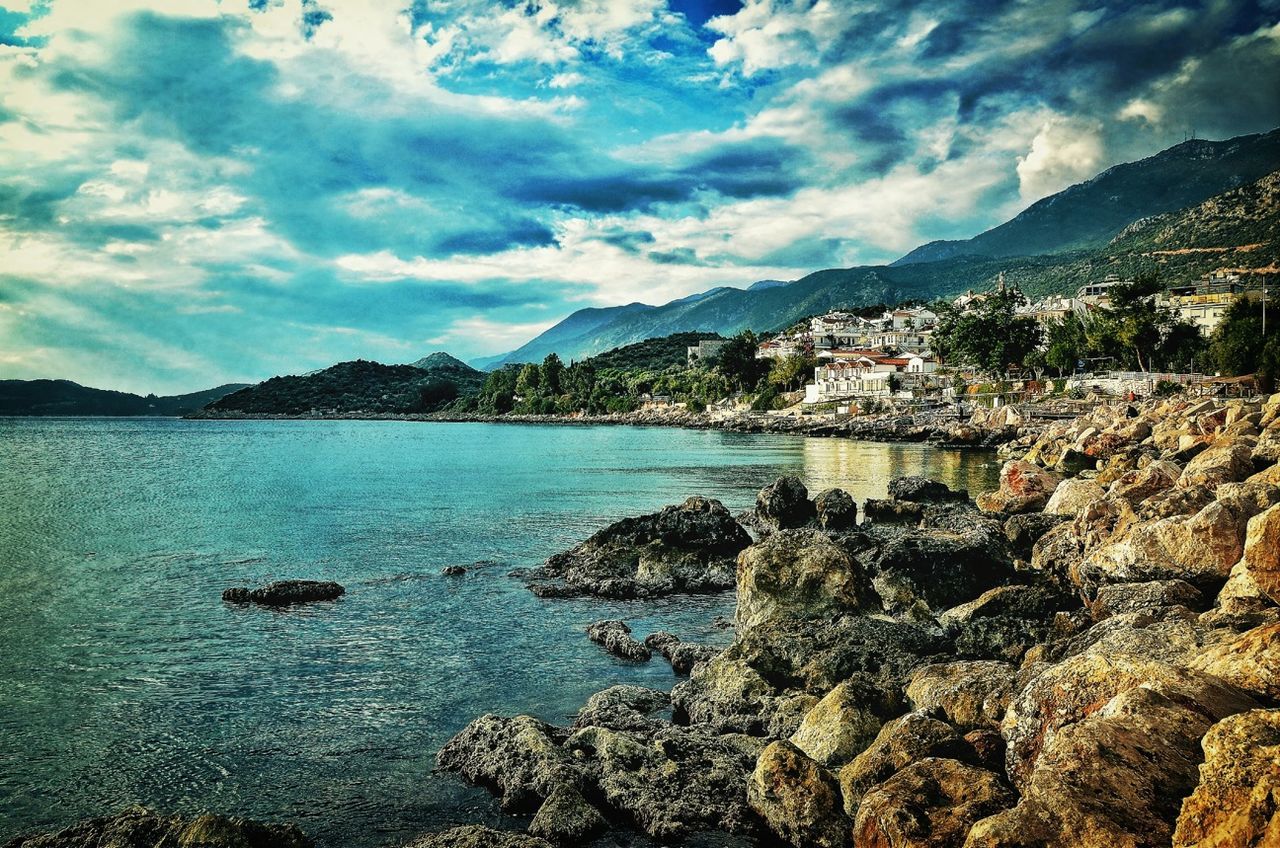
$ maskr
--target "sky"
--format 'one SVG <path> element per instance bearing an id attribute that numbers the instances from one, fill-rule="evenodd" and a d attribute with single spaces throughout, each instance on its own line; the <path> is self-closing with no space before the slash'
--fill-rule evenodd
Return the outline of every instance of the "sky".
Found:
<path id="1" fill-rule="evenodd" d="M 1153 154 L 1188 135 L 1223 139 L 1280 125 L 1280 1 L 1101 3 L 1084 0 L 940 0 L 933 2 L 769 0 L 0 0 L 0 378 L 70 378 L 85 385 L 164 394 L 309 370 L 353 358 L 405 363 L 442 348 L 464 359 L 511 350 L 580 307 L 666 301 L 717 286 L 796 278 L 816 269 L 886 262 L 931 239 L 968 237 L 1113 164 Z"/>

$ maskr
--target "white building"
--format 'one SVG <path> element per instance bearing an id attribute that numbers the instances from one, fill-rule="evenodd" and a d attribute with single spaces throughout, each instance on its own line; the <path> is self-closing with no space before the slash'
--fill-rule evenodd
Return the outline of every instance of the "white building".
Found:
<path id="1" fill-rule="evenodd" d="M 938 315 L 925 307 L 893 310 L 885 313 L 884 318 L 888 319 L 889 327 L 894 330 L 914 329 L 918 330 L 931 328 L 937 323 Z"/>
<path id="2" fill-rule="evenodd" d="M 1107 274 L 1103 280 L 1086 284 L 1078 289 L 1076 297 L 1090 306 L 1099 307 L 1110 307 L 1110 291 L 1117 286 L 1133 284 L 1133 280 L 1122 280 L 1117 274 Z"/>
<path id="3" fill-rule="evenodd" d="M 691 366 L 698 362 L 718 356 L 727 340 L 721 339 L 703 339 L 696 345 L 687 347 L 687 364 Z"/>

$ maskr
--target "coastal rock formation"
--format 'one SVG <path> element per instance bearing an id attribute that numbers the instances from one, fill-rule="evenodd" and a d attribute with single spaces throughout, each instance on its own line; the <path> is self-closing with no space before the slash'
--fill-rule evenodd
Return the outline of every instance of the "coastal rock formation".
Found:
<path id="1" fill-rule="evenodd" d="M 817 702 L 806 714 L 789 741 L 807 756 L 829 768 L 839 767 L 867 748 L 877 735 L 884 722 L 883 718 L 868 707 L 866 693 L 852 682 L 847 681 L 838 685 Z"/>
<path id="2" fill-rule="evenodd" d="M 994 520 L 967 516 L 959 519 L 938 521 L 930 528 L 902 535 L 886 544 L 874 561 L 872 583 L 886 612 L 899 615 L 918 606 L 930 612 L 939 612 L 973 598 L 985 590 L 1009 580 L 1013 573 L 1002 525 Z"/>
<path id="3" fill-rule="evenodd" d="M 738 601 L 735 620 L 739 628 L 747 629 L 769 621 L 783 618 L 814 617 L 858 611 L 874 605 L 869 583 L 860 565 L 827 535 L 815 530 L 783 530 L 746 549 L 738 559 Z"/>
<path id="4" fill-rule="evenodd" d="M 945 758 L 928 758 L 904 768 L 866 793 L 860 803 L 853 829 L 854 846 L 891 846 L 895 848 L 939 848 L 962 845 L 973 823 L 1012 805 L 1016 797 L 997 774 L 972 765 Z"/>
<path id="5" fill-rule="evenodd" d="M 985 511 L 1011 513 L 1028 512 L 1043 509 L 1061 480 L 1061 476 L 1024 460 L 1012 460 L 1005 463 L 1000 474 L 1000 487 L 997 491 L 980 495 L 977 500 L 978 506 Z"/>
<path id="6" fill-rule="evenodd" d="M 922 504 L 956 502 L 968 502 L 968 494 L 965 490 L 954 491 L 944 483 L 917 475 L 911 475 L 892 479 L 888 484 L 888 494 L 891 500 L 913 502 Z"/>
<path id="7" fill-rule="evenodd" d="M 857 505 L 851 496 L 842 489 L 832 488 L 821 492 L 813 499 L 818 525 L 821 529 L 829 531 L 838 531 L 853 528 L 857 523 Z"/>
<path id="8" fill-rule="evenodd" d="M 155 848 L 160 845 L 178 848 L 311 848 L 313 842 L 292 824 L 264 824 L 240 818 L 206 814 L 191 817 L 163 816 L 143 807 L 131 807 L 115 815 L 82 821 L 55 832 L 19 837 L 6 843 L 4 848 Z"/>
<path id="9" fill-rule="evenodd" d="M 683 643 L 674 647 L 671 651 L 670 661 L 673 670 L 676 674 L 689 675 L 697 664 L 709 661 L 722 650 L 713 646 L 690 643 Z"/>
<path id="10" fill-rule="evenodd" d="M 785 741 L 771 743 L 761 754 L 749 781 L 748 796 L 751 806 L 768 824 L 771 830 L 785 841 L 799 848 L 843 848 L 849 844 L 850 823 L 843 813 L 840 789 L 834 777 L 795 746 Z"/>
<path id="11" fill-rule="evenodd" d="M 1172 841 L 1174 848 L 1260 848 L 1280 842 L 1280 710 L 1254 710 L 1229 717 L 1210 728 L 1203 738 L 1204 761 L 1199 768 L 1199 784 L 1183 802 Z"/>
<path id="12" fill-rule="evenodd" d="M 285 580 L 273 582 L 265 586 L 251 590 L 245 587 L 230 588 L 223 592 L 222 599 L 228 602 L 241 604 L 252 603 L 268 606 L 286 606 L 317 601 L 333 600 L 345 594 L 345 588 L 336 582 L 304 580 Z"/>
<path id="13" fill-rule="evenodd" d="M 738 553 L 752 543 L 749 535 L 718 500 L 692 496 L 681 505 L 664 507 L 660 512 L 616 522 L 570 550 L 550 557 L 543 566 L 530 574 L 530 588 L 538 595 L 549 597 L 585 595 L 620 598 L 649 597 L 681 592 L 703 592 L 731 588 L 734 584 L 735 561 Z"/>
<path id="14" fill-rule="evenodd" d="M 503 808 L 510 811 L 534 811 L 559 786 L 581 786 L 581 767 L 563 746 L 569 732 L 528 716 L 502 717 L 488 713 L 475 720 L 444 746 L 437 756 L 437 765 L 444 770 L 459 772 L 469 781 L 491 787 L 500 793 Z"/>
<path id="15" fill-rule="evenodd" d="M 528 828 L 529 833 L 536 837 L 542 837 L 557 844 L 572 844 L 580 842 L 607 829 L 608 824 L 603 815 L 582 796 L 581 792 L 572 786 L 561 785 L 556 787 L 534 816 Z"/>
<path id="16" fill-rule="evenodd" d="M 755 515 L 759 522 L 770 529 L 777 530 L 804 527 L 816 518 L 816 509 L 813 502 L 809 501 L 807 488 L 799 478 L 794 476 L 785 476 L 762 489 L 758 494 L 755 507 Z"/>
<path id="17" fill-rule="evenodd" d="M 404 848 L 553 848 L 552 843 L 544 839 L 475 825 L 466 825 L 435 833 L 422 836 L 405 845 Z"/>
<path id="18" fill-rule="evenodd" d="M 914 671 L 906 688 L 907 697 L 915 709 L 942 716 L 959 730 L 998 729 L 1018 684 L 1017 671 L 1011 664 L 997 661 L 964 661 L 923 666 Z"/>
<path id="19" fill-rule="evenodd" d="M 921 712 L 913 712 L 885 724 L 870 746 L 839 771 L 838 778 L 842 793 L 845 811 L 851 818 L 856 816 L 863 797 L 871 788 L 887 780 L 900 770 L 914 763 L 930 758 L 968 759 L 974 752 L 948 723 L 930 717 Z"/>
<path id="20" fill-rule="evenodd" d="M 1269 624 L 1248 631 L 1231 641 L 1218 644 L 1207 649 L 1192 661 L 1191 667 L 1234 685 L 1258 697 L 1280 702 L 1280 624 Z"/>
<path id="21" fill-rule="evenodd" d="M 612 654 L 621 658 L 636 661 L 648 661 L 651 657 L 651 650 L 631 636 L 631 628 L 622 620 L 601 620 L 588 625 L 586 632 L 590 639 L 603 647 Z"/>

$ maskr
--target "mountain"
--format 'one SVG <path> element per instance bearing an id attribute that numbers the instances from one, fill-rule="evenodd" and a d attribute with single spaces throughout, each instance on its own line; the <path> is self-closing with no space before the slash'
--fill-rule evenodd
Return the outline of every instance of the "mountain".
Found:
<path id="1" fill-rule="evenodd" d="M 1112 167 L 1092 179 L 1040 200 L 1007 222 L 967 240 L 932 242 L 917 248 L 892 264 L 939 261 L 963 255 L 998 257 L 1038 255 L 1101 247 L 1135 220 L 1181 210 L 1233 188 L 1256 181 L 1280 166 L 1280 128 L 1267 133 L 1245 136 L 1223 141 L 1189 140 L 1145 159 Z"/>
<path id="2" fill-rule="evenodd" d="M 833 308 L 848 308 L 913 299 L 928 300 L 991 287 L 1000 273 L 1030 296 L 1070 292 L 1111 272 L 1125 276 L 1157 270 L 1170 280 L 1191 280 L 1222 265 L 1222 256 L 1208 251 L 1172 256 L 1160 253 L 1152 231 L 1130 232 L 1131 225 L 1171 229 L 1185 209 L 1204 238 L 1220 238 L 1229 231 L 1241 236 L 1267 213 L 1265 187 L 1249 188 L 1275 170 L 1280 160 L 1280 130 L 1224 141 L 1188 141 L 1142 161 L 1115 166 L 1093 179 L 1040 201 L 1008 222 L 970 240 L 927 243 L 891 265 L 820 270 L 790 283 L 760 282 L 746 289 L 720 287 L 658 306 L 634 303 L 623 307 L 581 310 L 496 362 L 540 361 L 553 350 L 565 359 L 582 359 L 601 351 L 680 332 L 701 332 L 731 335 L 745 329 L 771 331 Z M 1265 249 L 1249 254 L 1250 267 L 1264 267 L 1276 257 Z M 1191 223 L 1184 223 L 1164 239 L 1182 239 Z"/>
<path id="3" fill-rule="evenodd" d="M 439 409 L 460 396 L 477 393 L 486 375 L 443 352 L 430 355 L 411 365 L 389 365 L 362 360 L 341 363 L 310 374 L 276 377 L 225 396 L 208 405 L 202 414 L 211 417 L 228 414 L 253 415 L 293 415 L 347 413 L 383 414 L 430 412 Z"/>
<path id="4" fill-rule="evenodd" d="M 0 415 L 13 416 L 152 416 L 177 417 L 191 413 L 231 393 L 243 388 L 248 384 L 227 384 L 203 391 L 173 396 L 142 396 L 130 393 L 86 387 L 69 380 L 0 380 Z"/>
<path id="5" fill-rule="evenodd" d="M 683 366 L 687 363 L 688 347 L 696 345 L 703 340 L 722 338 L 715 333 L 689 332 L 658 338 L 653 338 L 600 353 L 586 360 L 598 370 L 607 369 L 634 370 L 662 370 L 675 365 Z"/>

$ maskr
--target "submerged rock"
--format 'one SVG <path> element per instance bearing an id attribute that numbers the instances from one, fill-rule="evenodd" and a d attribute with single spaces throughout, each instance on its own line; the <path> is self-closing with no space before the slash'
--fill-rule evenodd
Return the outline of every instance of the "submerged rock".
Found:
<path id="1" fill-rule="evenodd" d="M 650 649 L 632 637 L 630 627 L 622 620 L 602 620 L 591 624 L 585 629 L 588 637 L 611 653 L 621 658 L 636 661 L 648 661 L 652 657 Z"/>
<path id="2" fill-rule="evenodd" d="M 310 848 L 314 843 L 292 824 L 264 824 L 240 818 L 206 814 L 191 817 L 163 816 L 143 807 L 131 807 L 115 815 L 82 821 L 55 832 L 19 837 L 6 843 L 4 848 L 155 848 L 160 845 L 178 848 Z"/>
<path id="3" fill-rule="evenodd" d="M 457 565 L 451 565 L 445 567 L 442 571 L 443 576 L 462 576 L 466 574 L 467 570 L 465 567 Z"/>
<path id="4" fill-rule="evenodd" d="M 623 598 L 656 596 L 674 593 L 715 591 L 733 587 L 737 554 L 751 543 L 750 536 L 718 500 L 692 496 L 681 505 L 664 507 L 660 512 L 616 522 L 570 550 L 550 557 L 543 566 L 530 574 L 529 586 L 537 595 L 549 597 L 583 595 Z"/>
<path id="5" fill-rule="evenodd" d="M 345 594 L 345 588 L 336 582 L 328 581 L 296 580 L 284 580 L 270 583 L 266 586 L 251 590 L 244 587 L 231 588 L 224 591 L 221 598 L 225 601 L 235 603 L 253 603 L 269 606 L 284 606 L 319 601 L 333 600 Z"/>

